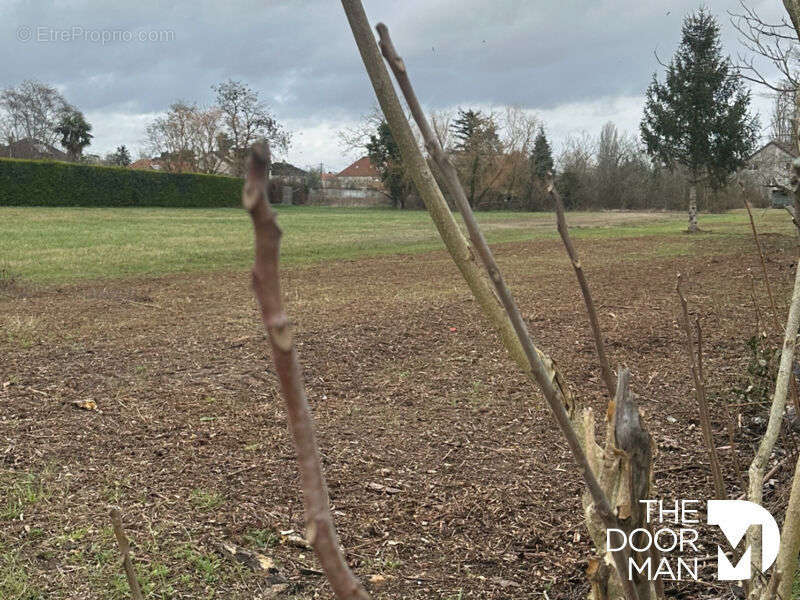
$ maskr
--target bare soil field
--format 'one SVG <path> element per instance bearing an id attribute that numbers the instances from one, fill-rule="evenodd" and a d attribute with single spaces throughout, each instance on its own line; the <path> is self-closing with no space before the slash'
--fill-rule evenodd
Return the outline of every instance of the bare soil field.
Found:
<path id="1" fill-rule="evenodd" d="M 303 533 L 303 517 L 292 445 L 247 272 L 191 274 L 43 287 L 7 286 L 0 294 L 0 596 L 4 598 L 128 598 L 108 515 L 109 505 L 120 505 L 147 598 L 330 598 L 313 555 L 287 532 Z M 351 566 L 377 598 L 583 598 L 587 590 L 584 573 L 589 548 L 580 505 L 581 484 L 540 394 L 515 369 L 476 309 L 456 268 L 443 251 L 343 260 L 287 269 L 283 281 L 324 459 L 336 522 Z M 599 308 L 611 360 L 631 367 L 633 387 L 658 446 L 655 481 L 659 498 L 711 497 L 712 486 L 677 316 L 676 272 L 685 274 L 689 304 L 703 324 L 704 356 L 718 445 L 725 447 L 723 406 L 746 377 L 750 355 L 745 342 L 758 331 L 748 269 L 755 273 L 762 330 L 770 320 L 752 242 L 746 235 L 694 238 L 682 234 L 576 241 Z M 496 252 L 537 342 L 554 357 L 578 397 L 604 413 L 605 401 L 581 297 L 560 243 L 552 238 L 499 244 Z M 797 258 L 789 231 L 764 237 L 769 271 L 783 317 Z M 274 559 L 276 572 L 257 575 L 219 551 L 226 540 Z M 727 588 L 714 586 L 708 569 L 705 584 L 667 584 L 673 598 L 729 597 Z M 746 415 L 737 433 L 741 461 L 749 463 L 755 438 Z M 740 489 L 733 452 L 722 450 L 723 467 L 732 493 Z M 785 485 L 764 496 L 767 507 L 780 504 Z M 779 482 L 789 478 L 788 466 L 772 476 Z M 783 448 L 797 441 L 783 437 Z"/>

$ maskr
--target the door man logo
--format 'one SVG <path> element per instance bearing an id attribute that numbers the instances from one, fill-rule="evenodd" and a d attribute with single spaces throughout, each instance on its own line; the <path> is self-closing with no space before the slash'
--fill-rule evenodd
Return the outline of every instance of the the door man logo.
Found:
<path id="1" fill-rule="evenodd" d="M 700 532 L 693 526 L 701 522 L 696 517 L 699 512 L 694 506 L 701 504 L 699 500 L 675 500 L 673 509 L 659 500 L 641 500 L 646 506 L 646 520 L 649 526 L 628 532 L 612 528 L 606 531 L 606 549 L 612 552 L 628 547 L 633 551 L 628 563 L 628 578 L 633 579 L 635 571 L 649 580 L 660 579 L 675 580 L 698 579 L 699 563 L 697 542 Z M 749 527 L 761 525 L 762 546 L 761 557 L 761 570 L 766 571 L 776 560 L 779 549 L 779 529 L 774 519 L 763 507 L 747 501 L 737 500 L 710 500 L 708 504 L 708 523 L 719 527 L 732 548 L 738 548 Z M 736 566 L 732 565 L 722 548 L 718 546 L 718 579 L 724 581 L 749 579 L 751 575 L 752 548 L 748 545 Z M 654 545 L 661 555 L 658 564 L 654 564 L 650 550 Z M 688 553 L 694 553 L 696 557 L 690 557 Z"/>
<path id="2" fill-rule="evenodd" d="M 708 505 L 708 523 L 719 526 L 733 549 L 737 547 L 751 525 L 761 525 L 762 537 L 761 570 L 766 571 L 776 560 L 779 550 L 780 536 L 778 526 L 771 514 L 759 504 L 741 500 L 709 500 Z M 722 548 L 718 546 L 718 579 L 724 581 L 749 579 L 751 575 L 751 556 L 752 548 L 748 545 L 739 562 L 734 566 L 729 561 Z"/>

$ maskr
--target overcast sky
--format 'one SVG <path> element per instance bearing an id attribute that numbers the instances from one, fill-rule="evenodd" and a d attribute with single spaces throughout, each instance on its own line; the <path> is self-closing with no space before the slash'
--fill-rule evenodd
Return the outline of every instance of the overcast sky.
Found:
<path id="1" fill-rule="evenodd" d="M 339 170 L 357 157 L 345 155 L 337 142 L 336 131 L 357 121 L 376 102 L 339 2 L 334 0 L 125 2 L 77 0 L 0 0 L 0 87 L 13 86 L 30 77 L 55 85 L 93 123 L 94 142 L 87 152 L 103 154 L 124 143 L 136 153 L 142 148 L 145 124 L 177 98 L 207 104 L 213 101 L 212 85 L 230 77 L 244 81 L 258 91 L 294 137 L 287 159 L 300 167 L 324 163 L 326 170 Z M 584 131 L 596 136 L 604 122 L 613 120 L 621 130 L 637 133 L 646 85 L 658 67 L 653 51 L 668 60 L 678 44 L 682 17 L 701 5 L 697 2 L 643 0 L 363 0 L 370 22 L 386 22 L 423 103 L 430 109 L 517 104 L 541 117 L 557 151 L 567 137 Z M 742 50 L 725 11 L 738 8 L 738 0 L 710 0 L 706 5 L 720 19 L 725 52 L 734 56 Z M 778 20 L 785 15 L 780 0 L 748 1 L 766 20 Z M 754 104 L 766 125 L 770 101 L 754 89 Z M 102 36 L 124 38 L 103 43 Z"/>

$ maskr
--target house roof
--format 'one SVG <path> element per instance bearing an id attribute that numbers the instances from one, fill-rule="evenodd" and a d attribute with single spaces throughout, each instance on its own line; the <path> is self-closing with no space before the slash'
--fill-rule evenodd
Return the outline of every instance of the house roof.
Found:
<path id="1" fill-rule="evenodd" d="M 340 172 L 337 176 L 340 177 L 362 177 L 379 178 L 379 174 L 377 170 L 371 162 L 369 158 L 365 156 L 359 159 Z"/>
<path id="2" fill-rule="evenodd" d="M 59 160 L 68 160 L 69 156 L 65 153 L 51 145 L 31 138 L 24 138 L 11 143 L 7 146 L 0 146 L 0 155 L 15 158 L 32 159 L 49 158 Z"/>
<path id="3" fill-rule="evenodd" d="M 135 169 L 154 169 L 154 161 L 149 158 L 142 158 L 137 160 L 130 164 L 130 168 Z"/>
<path id="4" fill-rule="evenodd" d="M 798 157 L 798 153 L 796 148 L 792 144 L 788 144 L 778 140 L 773 139 L 769 141 L 761 147 L 756 151 L 751 154 L 747 159 L 749 161 L 770 146 L 774 146 L 793 157 Z"/>
<path id="5" fill-rule="evenodd" d="M 271 164 L 271 176 L 288 177 L 302 177 L 307 175 L 307 172 L 287 162 L 276 162 Z"/>

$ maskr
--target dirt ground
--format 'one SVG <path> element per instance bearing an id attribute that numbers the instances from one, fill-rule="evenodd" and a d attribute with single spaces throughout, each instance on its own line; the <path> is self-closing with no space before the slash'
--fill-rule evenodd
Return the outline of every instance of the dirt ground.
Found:
<path id="1" fill-rule="evenodd" d="M 311 552 L 292 542 L 290 530 L 302 533 L 303 521 L 293 450 L 247 272 L 43 287 L 11 286 L 0 292 L 0 478 L 0 596 L 7 598 L 124 598 L 127 594 L 107 516 L 110 504 L 120 505 L 145 592 L 152 598 L 331 597 Z M 582 598 L 588 589 L 583 574 L 589 549 L 580 507 L 581 484 L 540 394 L 516 372 L 476 309 L 459 274 L 444 252 L 329 263 L 286 271 L 283 282 L 323 454 L 336 521 L 349 563 L 377 598 Z M 663 237 L 578 241 L 613 361 L 631 367 L 633 386 L 658 447 L 655 482 L 659 498 L 709 498 L 712 489 L 682 338 L 676 322 L 675 273 L 685 273 L 689 303 L 703 324 L 705 364 L 719 446 L 727 445 L 722 407 L 746 375 L 749 356 L 745 342 L 757 329 L 748 268 L 755 275 L 763 330 L 769 315 L 752 241 L 745 236 Z M 591 339 L 575 278 L 557 240 L 499 245 L 497 252 L 536 341 L 554 357 L 578 397 L 603 414 L 605 404 Z M 767 236 L 768 268 L 783 319 L 795 262 L 789 236 Z M 275 559 L 277 574 L 255 574 L 219 553 L 222 541 L 230 541 Z M 671 597 L 731 597 L 728 588 L 711 584 L 711 561 L 700 584 L 668 584 Z M 740 460 L 749 464 L 754 439 L 747 414 L 737 432 Z M 779 469 L 765 501 L 779 505 L 790 469 Z M 732 452 L 721 450 L 731 495 L 741 489 Z M 781 446 L 794 449 L 796 440 L 783 436 Z"/>

